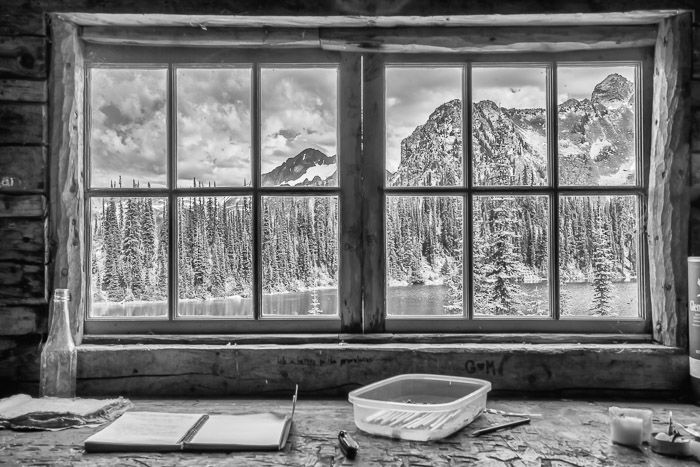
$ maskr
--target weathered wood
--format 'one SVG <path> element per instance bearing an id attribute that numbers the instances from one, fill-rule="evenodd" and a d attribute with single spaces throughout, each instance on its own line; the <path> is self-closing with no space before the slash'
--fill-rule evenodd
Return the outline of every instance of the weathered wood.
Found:
<path id="1" fill-rule="evenodd" d="M 278 344 L 294 345 L 322 343 L 385 344 L 398 343 L 417 344 L 492 343 L 552 344 L 556 343 L 603 344 L 651 343 L 651 336 L 647 334 L 507 334 L 500 333 L 485 334 L 342 334 L 273 334 L 251 335 L 242 334 L 232 335 L 166 335 L 130 335 L 126 334 L 110 335 L 85 335 L 82 343 L 103 345 L 114 344 L 199 344 L 203 345 Z"/>
<path id="2" fill-rule="evenodd" d="M 41 265 L 45 264 L 45 229 L 46 221 L 37 219 L 6 219 L 0 219 L 0 237 L 2 240 L 0 243 L 0 261 L 7 262 Z"/>
<path id="3" fill-rule="evenodd" d="M 30 195 L 0 194 L 0 218 L 5 217 L 36 217 L 43 218 L 46 214 L 46 201 L 45 196 L 36 194 Z"/>
<path id="4" fill-rule="evenodd" d="M 691 81 L 691 106 L 694 107 L 700 107 L 700 80 L 695 80 Z"/>
<path id="5" fill-rule="evenodd" d="M 361 84 L 362 75 L 360 54 L 348 54 L 343 57 L 340 66 L 339 100 L 344 113 L 340 114 L 339 131 L 339 164 L 342 195 L 340 196 L 341 230 L 340 234 L 341 238 L 339 280 L 341 293 L 340 302 L 341 332 L 362 332 L 362 250 L 361 235 L 362 231 L 361 176 L 362 95 Z"/>
<path id="6" fill-rule="evenodd" d="M 46 309 L 42 308 L 23 306 L 14 306 L 8 307 L 4 306 L 0 306 L 0 335 L 7 336 L 14 336 L 38 333 L 46 333 Z"/>
<path id="7" fill-rule="evenodd" d="M 262 4 L 255 1 L 255 8 L 245 8 L 242 2 L 237 2 L 238 11 L 220 11 L 216 14 L 161 14 L 157 11 L 149 11 L 153 14 L 118 13 L 107 15 L 89 12 L 73 13 L 61 13 L 58 17 L 82 26 L 169 26 L 220 27 L 379 27 L 426 26 L 450 27 L 465 26 L 552 26 L 639 25 L 654 24 L 665 18 L 678 14 L 678 9 L 630 8 L 623 11 L 616 6 L 620 2 L 611 2 L 607 4 L 596 4 L 594 12 L 582 12 L 579 4 L 568 13 L 561 11 L 566 5 L 557 5 L 558 14 L 551 11 L 540 2 L 537 9 L 528 6 L 523 2 L 516 6 L 511 3 L 488 5 L 488 13 L 497 11 L 501 14 L 487 14 L 476 4 L 450 5 L 446 8 L 435 5 L 426 10 L 425 4 L 414 5 L 414 9 L 398 7 L 394 13 L 383 13 L 375 10 L 368 14 L 360 11 L 375 4 L 355 4 L 354 11 L 348 11 L 342 4 L 336 3 L 329 8 L 322 8 L 320 4 L 301 2 L 290 9 L 280 5 L 276 13 L 269 6 L 261 8 Z M 140 9 L 157 8 L 154 1 L 147 5 Z M 263 16 L 254 14 L 256 10 L 266 10 Z M 451 10 L 441 15 L 436 12 L 441 9 Z M 607 12 L 599 11 L 606 6 L 613 7 Z M 206 9 L 201 5 L 196 10 L 200 13 Z M 544 14 L 533 14 L 537 10 Z"/>
<path id="8" fill-rule="evenodd" d="M 4 37 L 0 36 L 0 76 L 4 76 L 36 78 L 46 78 L 47 67 L 46 50 L 46 39 L 39 37 L 31 37 L 27 36 L 17 37 Z"/>
<path id="9" fill-rule="evenodd" d="M 0 36 L 32 35 L 46 36 L 46 27 L 43 13 L 40 6 L 34 2 L 23 0 L 4 0 L 2 11 L 0 11 Z"/>
<path id="10" fill-rule="evenodd" d="M 47 170 L 46 163 L 46 149 L 42 146 L 0 146 L 0 191 L 30 191 L 32 190 L 43 191 L 46 185 Z"/>
<path id="11" fill-rule="evenodd" d="M 697 109 L 693 109 L 693 113 L 691 117 L 691 123 L 692 127 L 691 134 L 691 150 L 694 152 L 700 152 L 700 108 L 695 108 Z"/>
<path id="12" fill-rule="evenodd" d="M 71 327 L 76 345 L 81 343 L 85 313 L 84 292 L 86 278 L 84 261 L 85 255 L 83 189 L 83 160 L 81 156 L 83 145 L 83 113 L 84 71 L 82 55 L 82 46 L 78 37 L 78 28 L 74 25 L 60 20 L 54 16 L 51 22 L 51 37 L 54 49 L 49 84 L 51 103 L 51 116 L 52 128 L 51 141 L 49 238 L 51 247 L 50 252 L 49 279 L 50 289 L 65 288 L 70 290 L 72 301 Z"/>
<path id="13" fill-rule="evenodd" d="M 45 269 L 43 265 L 31 264 L 24 264 L 16 262 L 10 262 L 0 261 L 0 289 L 0 304 L 7 303 L 13 303 L 17 300 L 27 298 L 32 298 L 37 299 L 45 296 Z"/>
<path id="14" fill-rule="evenodd" d="M 700 79 L 700 25 L 696 25 L 693 29 L 693 79 Z"/>
<path id="15" fill-rule="evenodd" d="M 654 338 L 665 345 L 685 347 L 687 343 L 687 269 L 689 202 L 689 176 L 690 102 L 688 98 L 690 94 L 691 39 L 690 34 L 691 14 L 683 14 L 661 22 L 655 52 L 654 91 L 652 119 L 652 147 L 650 163 L 648 214 L 650 286 Z"/>
<path id="16" fill-rule="evenodd" d="M 0 100 L 22 102 L 47 102 L 46 81 L 35 81 L 11 79 L 0 79 Z"/>
<path id="17" fill-rule="evenodd" d="M 38 392 L 40 345 L 41 336 L 36 333 L 23 336 L 0 337 L 0 382 L 0 395 L 5 396 L 22 392 L 33 394 Z"/>
<path id="18" fill-rule="evenodd" d="M 46 104 L 26 104 L 0 103 L 0 134 L 0 144 L 47 144 Z"/>
<path id="19" fill-rule="evenodd" d="M 10 465 L 69 465 L 110 467 L 114 465 L 140 466 L 144 465 L 217 466 L 243 465 L 248 466 L 445 466 L 466 465 L 498 467 L 505 466 L 656 466 L 679 467 L 691 465 L 689 461 L 655 454 L 648 445 L 632 448 L 611 443 L 608 409 L 612 405 L 653 410 L 653 432 L 665 431 L 670 413 L 679 423 L 688 424 L 700 418 L 700 410 L 692 405 L 666 401 L 630 401 L 526 400 L 488 395 L 487 408 L 509 412 L 541 414 L 528 425 L 477 437 L 472 436 L 474 430 L 513 419 L 491 413 L 483 414 L 461 431 L 443 440 L 425 443 L 379 437 L 360 431 L 353 422 L 353 407 L 345 400 L 321 400 L 307 398 L 300 387 L 300 397 L 296 407 L 293 426 L 284 450 L 268 452 L 146 453 L 86 454 L 82 448 L 83 441 L 101 428 L 89 427 L 51 432 L 19 432 L 7 430 L 0 431 L 0 442 L 3 447 L 3 459 Z M 133 400 L 136 411 L 228 414 L 243 414 L 270 410 L 286 414 L 290 409 L 289 398 L 274 399 L 232 399 L 216 400 L 169 399 Z M 349 433 L 361 445 L 355 461 L 345 460 L 336 437 L 341 429 Z"/>
<path id="20" fill-rule="evenodd" d="M 160 46 L 223 47 L 273 48 L 300 47 L 319 47 L 319 36 L 318 29 L 303 28 L 289 29 L 214 28 L 206 29 L 189 27 L 185 28 L 179 28 L 165 27 L 155 30 L 151 27 L 96 27 L 84 27 L 80 37 L 87 42 L 99 44 L 123 45 Z"/>
<path id="21" fill-rule="evenodd" d="M 422 28 L 394 28 L 390 29 L 370 28 L 336 29 L 332 30 L 322 29 L 320 35 L 321 48 L 328 50 L 349 51 L 360 52 L 364 51 L 396 53 L 495 52 L 557 52 L 598 49 L 645 47 L 654 45 L 656 38 L 656 28 L 651 25 L 646 26 L 588 27 L 540 27 L 526 28 L 518 27 Z"/>
<path id="22" fill-rule="evenodd" d="M 363 90 L 364 132 L 364 148 L 361 161 L 362 175 L 362 208 L 361 212 L 363 229 L 362 235 L 363 251 L 362 275 L 363 279 L 363 311 L 364 315 L 363 332 L 384 332 L 385 316 L 385 285 L 384 228 L 385 199 L 383 190 L 385 182 L 385 156 L 384 152 L 385 138 L 384 118 L 385 98 L 384 64 L 379 54 L 366 54 L 364 60 L 364 86 Z"/>
<path id="23" fill-rule="evenodd" d="M 79 348 L 78 369 L 78 392 L 87 395 L 187 395 L 208 396 L 242 394 L 271 394 L 287 392 L 296 383 L 308 394 L 343 394 L 349 389 L 400 373 L 435 373 L 488 378 L 496 391 L 526 391 L 531 393 L 570 390 L 593 392 L 602 388 L 624 394 L 628 391 L 651 393 L 655 391 L 683 392 L 688 376 L 688 359 L 685 349 L 649 344 L 411 344 L 363 345 L 359 344 L 269 345 L 83 345 Z"/>

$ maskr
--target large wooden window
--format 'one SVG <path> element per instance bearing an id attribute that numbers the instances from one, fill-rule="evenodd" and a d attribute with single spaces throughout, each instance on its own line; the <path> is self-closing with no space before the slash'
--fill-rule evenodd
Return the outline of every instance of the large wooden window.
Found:
<path id="1" fill-rule="evenodd" d="M 644 226 L 649 148 L 649 52 L 641 49 L 575 54 L 365 55 L 361 61 L 350 54 L 312 50 L 280 51 L 92 46 L 86 49 L 86 174 L 85 193 L 89 275 L 87 327 L 88 332 L 229 332 L 428 331 L 639 332 L 650 330 Z M 363 132 L 342 132 L 362 119 Z M 359 310 L 347 305 L 359 294 L 363 298 Z M 354 261 L 358 249 L 364 252 L 363 265 Z M 364 89 L 354 97 L 348 89 Z"/>

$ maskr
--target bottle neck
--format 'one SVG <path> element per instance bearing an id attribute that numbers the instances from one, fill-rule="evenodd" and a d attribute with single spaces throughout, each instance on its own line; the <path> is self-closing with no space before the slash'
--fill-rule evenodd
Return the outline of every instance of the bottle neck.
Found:
<path id="1" fill-rule="evenodd" d="M 47 342 L 56 341 L 66 342 L 68 341 L 72 342 L 72 334 L 70 330 L 69 301 L 64 299 L 53 299 L 51 325 Z"/>

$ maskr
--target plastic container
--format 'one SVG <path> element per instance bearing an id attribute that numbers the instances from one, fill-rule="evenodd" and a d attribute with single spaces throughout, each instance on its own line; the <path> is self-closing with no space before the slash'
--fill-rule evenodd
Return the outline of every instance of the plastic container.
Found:
<path id="1" fill-rule="evenodd" d="M 354 420 L 357 427 L 368 433 L 387 437 L 418 441 L 425 441 L 441 439 L 454 433 L 470 423 L 485 409 L 488 391 L 492 388 L 490 382 L 484 380 L 471 378 L 424 374 L 404 374 L 383 380 L 357 389 L 349 393 L 348 398 L 354 407 Z"/>

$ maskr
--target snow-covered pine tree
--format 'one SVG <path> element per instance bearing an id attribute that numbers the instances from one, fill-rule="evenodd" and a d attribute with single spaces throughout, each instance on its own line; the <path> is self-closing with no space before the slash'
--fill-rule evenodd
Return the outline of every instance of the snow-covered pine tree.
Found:
<path id="1" fill-rule="evenodd" d="M 594 290 L 592 305 L 590 311 L 595 314 L 601 316 L 606 316 L 611 313 L 612 289 L 612 281 L 614 270 L 614 266 L 609 238 L 603 221 L 600 216 L 597 216 L 593 233 L 594 245 L 592 260 L 593 280 L 591 284 Z"/>

